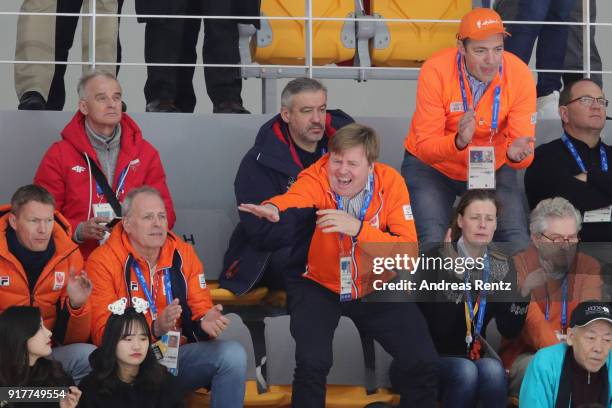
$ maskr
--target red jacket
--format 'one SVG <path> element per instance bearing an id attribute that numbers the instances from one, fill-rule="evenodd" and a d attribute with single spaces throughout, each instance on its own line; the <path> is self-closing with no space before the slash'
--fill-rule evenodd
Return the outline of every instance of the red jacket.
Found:
<path id="1" fill-rule="evenodd" d="M 55 216 L 55 222 L 52 235 L 56 250 L 55 254 L 44 268 L 39 277 L 32 293 L 30 292 L 27 274 L 18 260 L 9 250 L 6 235 L 10 205 L 0 207 L 0 312 L 11 306 L 21 305 L 26 306 L 30 305 L 39 307 L 46 327 L 53 331 L 53 338 L 57 344 L 66 344 L 87 342 L 90 334 L 91 312 L 89 301 L 78 309 L 72 309 L 68 300 L 66 286 L 70 269 L 73 268 L 78 273 L 82 270 L 83 261 L 77 245 L 71 240 L 71 232 L 69 223 L 56 211 Z"/>
<path id="2" fill-rule="evenodd" d="M 84 153 L 102 169 L 101 165 L 85 131 L 85 116 L 78 111 L 62 132 L 62 140 L 54 143 L 47 151 L 40 164 L 34 179 L 34 183 L 44 187 L 55 197 L 57 210 L 67 218 L 74 231 L 79 223 L 93 217 L 92 204 L 107 202 L 103 194 L 98 194 L 95 180 L 88 168 Z M 166 182 L 165 173 L 158 152 L 150 143 L 143 139 L 140 128 L 125 112 L 121 120 L 121 144 L 112 185 L 113 191 L 116 191 L 121 173 L 127 168 L 124 187 L 119 193 L 118 198 L 120 202 L 130 190 L 146 184 L 159 190 L 164 200 L 168 214 L 169 228 L 174 227 L 175 215 L 172 200 Z M 96 241 L 90 240 L 80 245 L 84 259 L 99 245 Z"/>
<path id="3" fill-rule="evenodd" d="M 374 280 L 381 279 L 386 280 L 390 277 L 387 273 L 381 276 L 372 273 L 372 257 L 389 257 L 399 253 L 405 253 L 414 258 L 418 255 L 417 240 L 408 191 L 402 177 L 396 170 L 382 163 L 374 163 L 374 192 L 359 233 L 352 242 L 350 237 L 342 235 L 342 242 L 338 233 L 323 233 L 319 227 L 315 230 L 309 250 L 307 269 L 303 276 L 313 280 L 340 295 L 340 241 L 347 255 L 349 251 L 352 259 L 353 299 L 362 297 L 373 291 Z M 299 174 L 298 178 L 287 193 L 272 198 L 266 202 L 272 203 L 282 211 L 292 207 L 302 208 L 313 207 L 320 209 L 337 209 L 337 203 L 328 180 L 327 165 L 330 154 L 326 154 L 321 159 Z"/>
<path id="4" fill-rule="evenodd" d="M 192 246 L 183 241 L 171 232 L 169 232 L 165 243 L 161 250 L 156 267 L 155 281 L 152 286 L 148 263 L 135 252 L 120 222 L 113 230 L 107 242 L 95 250 L 87 260 L 86 270 L 94 286 L 92 297 L 92 337 L 94 344 L 99 345 L 102 339 L 105 326 L 110 314 L 108 305 L 123 297 L 130 299 L 135 296 L 147 300 L 133 267 L 133 261 L 138 264 L 149 289 L 154 288 L 151 294 L 155 299 L 158 315 L 166 308 L 166 300 L 163 289 L 163 270 L 172 269 L 171 287 L 174 299 L 179 297 L 183 311 L 179 325 L 183 330 L 183 334 L 192 341 L 208 337 L 199 327 L 199 320 L 212 306 L 210 292 L 206 285 L 203 267 Z M 150 325 L 153 320 L 149 309 L 145 315 Z"/>

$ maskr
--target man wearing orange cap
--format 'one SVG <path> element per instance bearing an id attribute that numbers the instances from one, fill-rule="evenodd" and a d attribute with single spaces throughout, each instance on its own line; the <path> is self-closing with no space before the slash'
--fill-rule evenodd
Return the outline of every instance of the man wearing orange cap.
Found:
<path id="1" fill-rule="evenodd" d="M 526 219 L 515 170 L 529 166 L 532 160 L 536 117 L 536 93 L 535 84 L 529 69 L 518 57 L 504 51 L 504 36 L 508 35 L 498 14 L 491 9 L 475 8 L 462 18 L 457 36 L 457 46 L 436 53 L 422 66 L 417 89 L 416 108 L 405 144 L 406 151 L 401 170 L 412 196 L 412 209 L 420 242 L 427 245 L 443 241 L 451 218 L 452 207 L 456 197 L 471 188 L 495 189 L 503 207 L 499 220 L 495 240 L 515 242 L 520 247 L 529 243 Z"/>

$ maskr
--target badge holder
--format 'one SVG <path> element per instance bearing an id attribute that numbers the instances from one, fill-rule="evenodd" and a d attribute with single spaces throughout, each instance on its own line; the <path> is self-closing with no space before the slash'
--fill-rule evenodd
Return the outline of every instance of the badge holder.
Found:
<path id="1" fill-rule="evenodd" d="M 586 223 L 611 222 L 612 218 L 612 206 L 608 206 L 598 209 L 584 212 L 583 222 Z"/>
<path id="2" fill-rule="evenodd" d="M 347 252 L 344 247 L 344 235 L 339 233 L 339 262 L 340 284 L 340 302 L 352 301 L 352 288 L 353 284 L 352 277 L 352 258 L 350 252 Z"/>
<path id="3" fill-rule="evenodd" d="M 496 185 L 495 172 L 495 157 L 494 148 L 491 146 L 470 146 L 468 150 L 468 189 L 495 189 Z"/>
<path id="4" fill-rule="evenodd" d="M 167 368 L 172 375 L 177 376 L 178 374 L 178 354 L 180 345 L 181 333 L 177 331 L 169 331 L 158 340 L 153 346 L 153 351 L 159 362 Z"/>
<path id="5" fill-rule="evenodd" d="M 112 207 L 109 203 L 98 203 L 98 204 L 92 204 L 94 217 L 103 217 L 112 220 L 116 218 L 115 213 Z M 99 242 L 100 245 L 103 245 L 110 236 L 110 232 L 105 232 L 104 236 Z"/>

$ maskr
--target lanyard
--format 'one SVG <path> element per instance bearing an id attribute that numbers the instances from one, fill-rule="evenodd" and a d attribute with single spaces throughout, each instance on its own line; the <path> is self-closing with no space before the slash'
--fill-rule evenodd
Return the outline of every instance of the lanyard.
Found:
<path id="1" fill-rule="evenodd" d="M 369 187 L 366 193 L 362 207 L 359 214 L 359 219 L 362 223 L 364 221 L 367 210 L 371 202 L 373 196 L 374 184 L 374 178 L 372 173 L 369 174 L 369 179 L 368 183 Z M 341 196 L 336 193 L 337 209 L 343 211 L 344 209 L 344 205 Z"/>
<path id="2" fill-rule="evenodd" d="M 564 133 L 561 138 L 563 142 L 570 152 L 579 167 L 584 174 L 587 170 L 573 143 L 569 139 L 566 133 Z M 603 143 L 600 143 L 600 159 L 601 171 L 608 173 L 608 165 L 607 154 L 603 145 Z"/>
<path id="3" fill-rule="evenodd" d="M 562 309 L 561 322 L 563 331 L 566 329 L 567 321 L 567 277 L 565 277 L 562 284 Z M 548 290 L 546 290 L 546 301 L 545 320 L 549 322 L 550 316 L 550 308 L 549 306 L 550 302 L 549 297 Z"/>
<path id="4" fill-rule="evenodd" d="M 498 125 L 498 119 L 500 104 L 501 86 L 499 85 L 494 88 L 494 97 L 492 113 L 491 124 L 491 135 L 497 133 Z M 461 55 L 459 52 L 457 55 L 457 64 L 459 79 L 460 88 L 462 97 L 464 112 L 467 112 L 469 109 L 466 90 L 462 71 L 461 62 Z M 502 67 L 500 64 L 499 70 L 500 80 L 502 73 Z"/>
<path id="5" fill-rule="evenodd" d="M 466 343 L 471 343 L 473 339 L 471 333 L 472 333 L 471 328 L 472 323 L 477 315 L 477 322 L 474 328 L 475 334 L 480 335 L 484 321 L 484 317 L 487 303 L 487 290 L 482 290 L 477 300 L 476 306 L 473 304 L 470 291 L 466 290 L 465 295 L 466 300 L 465 304 L 466 334 Z M 490 268 L 488 255 L 485 251 L 484 258 L 484 262 L 483 281 L 485 285 L 488 281 Z M 465 282 L 467 284 L 469 280 L 469 273 L 466 273 Z"/>
<path id="6" fill-rule="evenodd" d="M 149 303 L 153 319 L 156 320 L 157 316 L 157 307 L 153 296 L 147 285 L 141 270 L 139 266 L 136 261 L 133 264 L 134 270 L 147 299 Z M 164 271 L 164 284 L 167 304 L 170 304 L 172 301 L 172 295 L 169 272 L 167 268 Z M 153 282 L 151 282 L 151 291 L 153 286 Z"/>
<path id="7" fill-rule="evenodd" d="M 125 180 L 128 172 L 129 166 L 127 166 L 121 173 L 119 180 L 119 183 L 117 187 L 116 192 L 117 196 L 120 195 L 124 188 Z M 102 189 L 96 181 L 96 189 L 98 196 L 103 195 L 103 193 Z"/>

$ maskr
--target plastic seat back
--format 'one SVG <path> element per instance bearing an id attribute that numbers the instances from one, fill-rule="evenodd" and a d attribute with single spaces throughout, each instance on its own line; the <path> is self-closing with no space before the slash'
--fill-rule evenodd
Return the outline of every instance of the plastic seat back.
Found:
<path id="1" fill-rule="evenodd" d="M 302 65 L 306 63 L 305 50 L 306 38 L 307 33 L 305 20 L 273 20 L 262 18 L 261 27 L 257 32 L 251 44 L 251 52 L 254 61 L 265 64 Z M 331 64 L 351 59 L 355 56 L 355 26 L 354 21 L 313 21 L 313 65 Z M 302 0 L 261 0 L 261 17 L 305 17 L 307 13 L 305 8 L 306 2 Z M 313 0 L 312 11 L 314 17 L 341 18 L 355 18 L 355 0 Z"/>
<path id="2" fill-rule="evenodd" d="M 379 66 L 416 66 L 420 64 L 437 51 L 455 45 L 458 28 L 458 23 L 432 22 L 386 22 L 382 21 L 376 23 L 375 35 L 370 44 L 371 59 L 373 64 Z M 425 19 L 460 20 L 472 7 L 472 0 L 438 0 L 432 1 L 410 0 L 371 0 L 371 14 L 377 18 L 412 19 Z"/>

